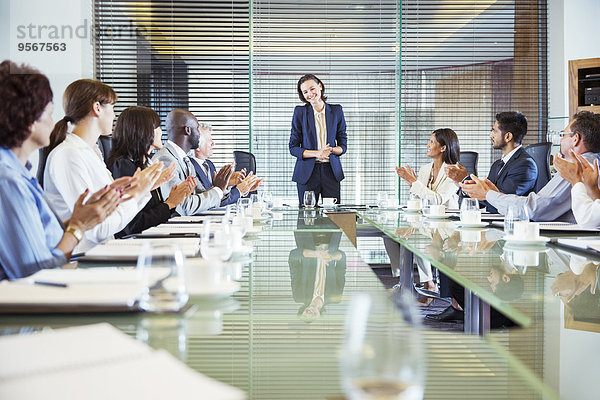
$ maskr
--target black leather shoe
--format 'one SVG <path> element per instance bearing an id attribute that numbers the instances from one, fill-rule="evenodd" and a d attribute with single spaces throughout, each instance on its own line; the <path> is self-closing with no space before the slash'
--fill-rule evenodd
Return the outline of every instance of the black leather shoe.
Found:
<path id="1" fill-rule="evenodd" d="M 439 314 L 434 314 L 426 315 L 425 319 L 428 320 L 438 322 L 455 322 L 464 321 L 464 312 L 458 310 L 451 306 L 448 306 L 444 311 Z"/>

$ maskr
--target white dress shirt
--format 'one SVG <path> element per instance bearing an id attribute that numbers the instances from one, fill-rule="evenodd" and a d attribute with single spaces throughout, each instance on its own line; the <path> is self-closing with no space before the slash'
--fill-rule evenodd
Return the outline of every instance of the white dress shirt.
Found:
<path id="1" fill-rule="evenodd" d="M 69 133 L 64 141 L 52 151 L 48 157 L 44 173 L 44 188 L 48 200 L 62 220 L 70 218 L 75 203 L 81 194 L 88 188 L 90 195 L 113 182 L 112 175 L 105 165 L 100 152 L 97 146 L 91 147 L 79 136 Z M 75 249 L 74 253 L 86 251 L 105 240 L 113 238 L 114 234 L 122 230 L 150 199 L 152 195 L 148 193 L 138 200 L 130 200 L 120 204 L 114 212 L 101 223 L 84 233 L 84 237 Z"/>
<path id="2" fill-rule="evenodd" d="M 581 182 L 577 182 L 571 190 L 571 204 L 573 213 L 577 224 L 585 228 L 600 229 L 600 199 L 593 200 L 586 191 L 585 185 Z"/>
<path id="3" fill-rule="evenodd" d="M 440 202 L 448 208 L 458 209 L 458 197 L 457 193 L 458 187 L 445 173 L 445 162 L 441 167 L 436 179 L 433 183 L 429 184 L 429 182 L 433 166 L 433 162 L 421 167 L 418 174 L 417 180 L 411 185 L 410 192 L 420 198 L 430 195 L 436 196 Z"/>

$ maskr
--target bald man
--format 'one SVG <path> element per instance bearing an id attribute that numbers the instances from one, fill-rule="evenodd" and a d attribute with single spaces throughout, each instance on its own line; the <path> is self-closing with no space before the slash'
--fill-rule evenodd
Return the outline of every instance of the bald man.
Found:
<path id="1" fill-rule="evenodd" d="M 168 139 L 162 148 L 153 156 L 153 161 L 161 161 L 167 165 L 176 162 L 175 178 L 164 184 L 160 187 L 163 198 L 168 198 L 172 187 L 181 183 L 189 176 L 197 176 L 194 168 L 187 155 L 189 151 L 197 148 L 199 144 L 199 123 L 195 116 L 189 111 L 175 109 L 168 114 L 166 120 L 166 127 Z M 233 172 L 233 166 L 229 163 L 218 172 L 213 180 L 213 186 L 204 191 L 198 191 L 185 199 L 175 210 L 181 215 L 186 216 L 198 214 L 211 208 L 220 206 L 222 195 Z"/>

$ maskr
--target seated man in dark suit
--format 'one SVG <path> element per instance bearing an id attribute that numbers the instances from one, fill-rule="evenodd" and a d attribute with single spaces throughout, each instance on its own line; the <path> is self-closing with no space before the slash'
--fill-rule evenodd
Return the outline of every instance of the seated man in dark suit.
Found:
<path id="1" fill-rule="evenodd" d="M 213 163 L 209 159 L 213 154 L 214 142 L 212 139 L 212 125 L 205 123 L 199 123 L 199 143 L 197 148 L 193 150 L 188 154 L 191 162 L 196 172 L 197 182 L 197 189 L 201 191 L 207 190 L 213 186 L 213 178 L 216 173 L 216 168 Z M 247 177 L 244 170 L 233 173 L 223 193 L 220 204 L 221 207 L 231 204 L 236 203 L 238 199 L 257 189 L 263 180 L 250 173 Z"/>
<path id="2" fill-rule="evenodd" d="M 493 148 L 502 150 L 503 154 L 502 158 L 493 162 L 488 175 L 488 179 L 503 192 L 523 196 L 531 192 L 535 187 L 538 174 L 537 167 L 534 160 L 522 147 L 521 143 L 527 131 L 527 119 L 523 114 L 518 112 L 506 112 L 498 113 L 490 134 Z M 459 164 L 446 166 L 446 174 L 458 184 L 467 178 L 468 174 L 465 168 Z M 489 203 L 485 202 L 487 212 L 498 213 L 497 209 Z M 461 196 L 467 196 L 461 191 Z"/>

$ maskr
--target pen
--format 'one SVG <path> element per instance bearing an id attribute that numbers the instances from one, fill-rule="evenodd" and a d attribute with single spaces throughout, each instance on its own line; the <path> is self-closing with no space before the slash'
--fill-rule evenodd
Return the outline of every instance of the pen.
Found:
<path id="1" fill-rule="evenodd" d="M 56 287 L 67 288 L 68 286 L 67 284 L 63 283 L 52 282 L 44 281 L 34 281 L 34 284 L 38 285 L 42 285 Z"/>

